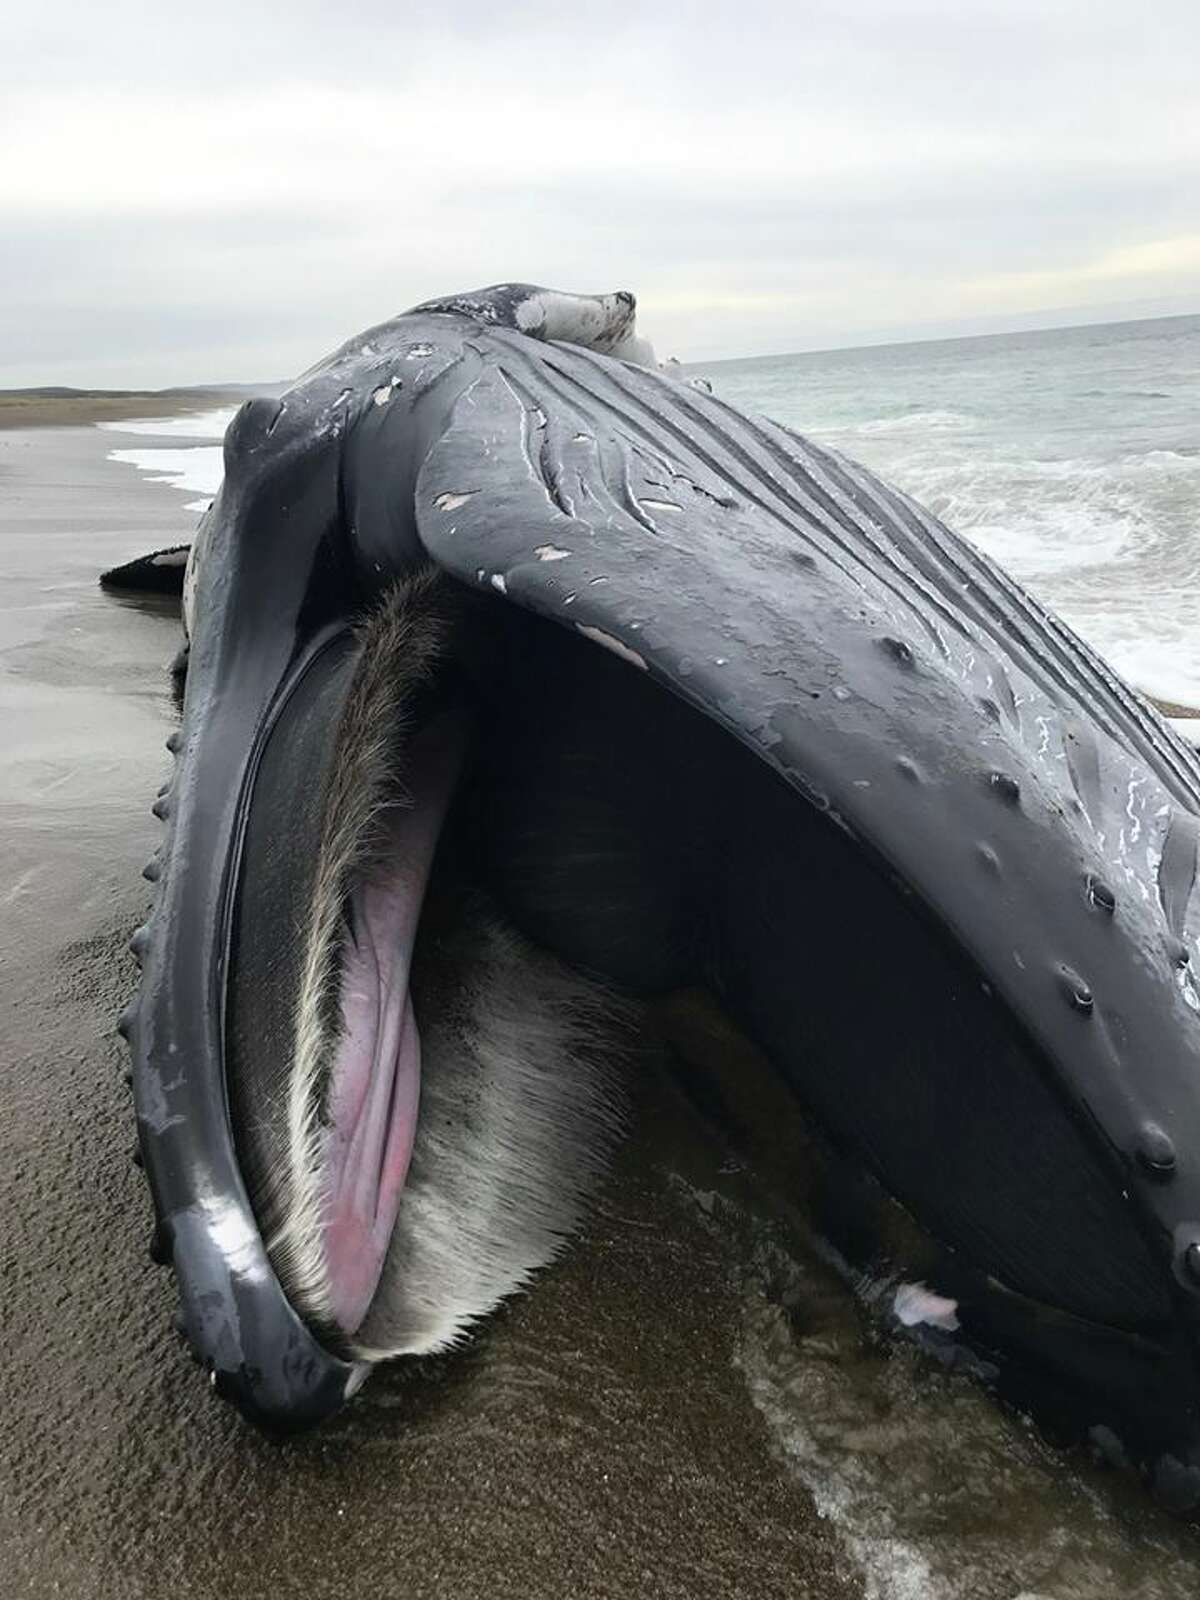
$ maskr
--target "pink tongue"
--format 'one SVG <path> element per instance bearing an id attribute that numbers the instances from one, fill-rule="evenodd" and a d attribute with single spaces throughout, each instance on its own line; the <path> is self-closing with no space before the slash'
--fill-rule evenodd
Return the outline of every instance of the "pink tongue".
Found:
<path id="1" fill-rule="evenodd" d="M 335 1320 L 349 1334 L 363 1319 L 377 1287 L 409 1165 L 416 1130 L 420 1084 L 420 1040 L 408 990 L 411 957 L 433 855 L 465 748 L 466 720 L 460 713 L 446 713 L 430 724 L 410 744 L 407 765 L 408 804 L 389 813 L 382 869 L 353 895 L 353 940 L 348 939 L 342 977 L 342 1037 L 333 1069 L 328 1099 L 327 1200 L 323 1225 L 323 1242 Z"/>

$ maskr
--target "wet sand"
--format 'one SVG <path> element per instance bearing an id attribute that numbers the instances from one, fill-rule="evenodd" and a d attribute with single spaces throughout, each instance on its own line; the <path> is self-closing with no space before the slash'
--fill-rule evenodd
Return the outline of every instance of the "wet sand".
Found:
<path id="1" fill-rule="evenodd" d="M 663 1154 L 684 1140 L 698 1182 L 722 1157 L 685 1128 L 677 1104 L 651 1092 L 589 1234 L 459 1355 L 392 1368 L 322 1433 L 281 1446 L 262 1441 L 213 1396 L 172 1333 L 173 1283 L 147 1260 L 150 1204 L 131 1161 L 132 1115 L 113 1021 L 135 980 L 123 943 L 149 903 L 139 871 L 158 839 L 148 807 L 167 766 L 163 742 L 173 723 L 165 666 L 179 642 L 175 618 L 100 595 L 95 575 L 118 560 L 189 538 L 194 522 L 178 494 L 104 458 L 112 439 L 91 428 L 0 431 L 0 827 L 3 831 L 0 1164 L 5 1360 L 0 1368 L 0 1537 L 7 1594 L 41 1597 L 394 1596 L 534 1600 L 629 1595 L 837 1600 L 864 1592 L 841 1542 L 781 1459 L 736 1364 L 744 1304 L 734 1237 L 712 1229 L 667 1172 Z"/>

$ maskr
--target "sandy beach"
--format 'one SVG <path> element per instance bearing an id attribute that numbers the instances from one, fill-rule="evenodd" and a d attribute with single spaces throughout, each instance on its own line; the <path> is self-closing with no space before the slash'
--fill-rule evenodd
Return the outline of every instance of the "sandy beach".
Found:
<path id="1" fill-rule="evenodd" d="M 157 837 L 148 807 L 167 765 L 162 743 L 173 724 L 165 667 L 179 639 L 170 610 L 124 606 L 96 588 L 99 569 L 142 551 L 188 539 L 194 522 L 177 493 L 105 458 L 111 435 L 53 424 L 0 432 L 0 711 L 4 1006 L 0 1014 L 4 1075 L 0 1165 L 7 1358 L 0 1379 L 3 1416 L 0 1523 L 8 1593 L 37 1597 L 275 1596 L 406 1597 L 787 1596 L 825 1600 L 862 1593 L 835 1532 L 779 1462 L 765 1425 L 733 1367 L 740 1317 L 734 1255 L 668 1178 L 660 1153 L 678 1139 L 677 1107 L 648 1108 L 587 1237 L 458 1356 L 400 1367 L 378 1378 L 331 1428 L 283 1447 L 264 1442 L 212 1396 L 172 1333 L 173 1283 L 146 1258 L 150 1203 L 130 1158 L 134 1130 L 114 1017 L 135 983 L 124 940 L 149 903 L 139 872 Z M 698 1176 L 722 1157 L 697 1139 Z"/>

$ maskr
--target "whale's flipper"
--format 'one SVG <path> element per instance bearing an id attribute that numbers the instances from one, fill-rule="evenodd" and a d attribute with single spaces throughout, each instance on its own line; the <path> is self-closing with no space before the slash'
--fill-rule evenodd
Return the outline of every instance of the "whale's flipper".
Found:
<path id="1" fill-rule="evenodd" d="M 102 587 L 111 590 L 153 593 L 182 596 L 190 544 L 182 544 L 155 551 L 107 570 L 101 574 L 99 581 Z"/>

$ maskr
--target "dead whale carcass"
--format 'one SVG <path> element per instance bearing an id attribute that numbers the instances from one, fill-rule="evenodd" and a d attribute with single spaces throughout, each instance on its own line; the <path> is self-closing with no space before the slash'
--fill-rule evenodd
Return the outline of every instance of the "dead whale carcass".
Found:
<path id="1" fill-rule="evenodd" d="M 939 1334 L 1004 1358 L 1085 1427 L 1120 1443 L 1178 1504 L 1200 1499 L 1200 1003 L 1195 982 L 1200 760 L 1083 645 L 980 554 L 862 468 L 638 364 L 631 296 L 575 297 L 508 285 L 427 304 L 352 341 L 277 401 L 250 402 L 227 432 L 225 482 L 193 552 L 190 665 L 152 918 L 135 938 L 143 985 L 125 1018 L 159 1254 L 175 1264 L 189 1336 L 221 1391 L 266 1425 L 303 1425 L 334 1410 L 378 1356 L 448 1341 L 551 1254 L 592 1184 L 615 1118 L 606 1069 L 617 1000 L 703 986 L 763 1052 L 827 1144 L 830 1170 L 856 1171 L 915 1220 L 931 1252 Z"/>

